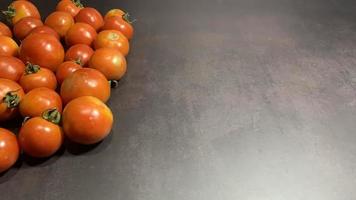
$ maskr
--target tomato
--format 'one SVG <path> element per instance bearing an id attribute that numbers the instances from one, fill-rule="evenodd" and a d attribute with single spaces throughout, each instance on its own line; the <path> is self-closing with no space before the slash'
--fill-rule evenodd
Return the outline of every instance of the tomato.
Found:
<path id="1" fill-rule="evenodd" d="M 23 40 L 34 28 L 38 27 L 43 26 L 43 24 L 41 20 L 33 17 L 26 17 L 24 18 L 23 18 L 14 25 L 13 30 L 15 37 L 20 40 Z"/>
<path id="2" fill-rule="evenodd" d="M 33 64 L 39 65 L 42 67 L 47 68 L 53 71 L 55 71 L 58 65 L 62 63 L 64 59 L 64 50 L 62 44 L 54 37 L 48 34 L 31 34 L 23 40 L 20 50 L 20 57 L 23 61 L 25 63 L 29 62 Z"/>
<path id="3" fill-rule="evenodd" d="M 18 50 L 19 48 L 17 44 L 12 38 L 5 36 L 0 36 L 0 56 L 17 56 L 18 54 Z"/>
<path id="4" fill-rule="evenodd" d="M 105 18 L 105 23 L 103 27 L 102 26 L 102 30 L 115 30 L 119 31 L 123 34 L 124 34 L 126 38 L 131 39 L 132 39 L 134 30 L 133 29 L 132 25 L 122 17 L 121 16 L 119 17 L 110 17 L 106 19 Z"/>
<path id="5" fill-rule="evenodd" d="M 83 6 L 80 1 L 81 0 L 62 0 L 57 4 L 56 9 L 58 11 L 63 11 L 68 13 L 72 15 L 72 17 L 75 17 L 83 7 Z"/>
<path id="6" fill-rule="evenodd" d="M 50 27 L 57 32 L 60 36 L 60 37 L 64 37 L 70 28 L 74 24 L 74 20 L 72 16 L 69 13 L 60 11 L 58 11 L 51 13 L 46 19 L 44 24 Z"/>
<path id="7" fill-rule="evenodd" d="M 20 79 L 24 71 L 25 67 L 25 66 L 22 61 L 15 57 L 5 56 L 0 56 L 0 78 L 3 78 L 12 80 L 16 82 Z"/>
<path id="8" fill-rule="evenodd" d="M 107 12 L 104 18 L 106 20 L 108 18 L 116 16 L 121 17 L 126 14 L 126 12 L 120 9 L 111 9 L 111 10 Z"/>
<path id="9" fill-rule="evenodd" d="M 85 44 L 90 46 L 94 40 L 96 38 L 97 34 L 94 28 L 87 24 L 83 23 L 76 23 L 69 29 L 65 37 L 66 44 L 69 46 L 71 46 L 77 44 Z"/>
<path id="10" fill-rule="evenodd" d="M 89 63 L 89 67 L 92 68 L 96 69 L 103 73 L 106 77 L 107 79 L 112 80 L 117 80 L 121 79 L 126 72 L 127 68 L 127 63 L 125 58 L 122 54 L 122 53 L 115 49 L 109 48 L 102 48 L 95 51 Z"/>
<path id="11" fill-rule="evenodd" d="M 8 130 L 1 128 L 0 129 L 0 173 L 2 173 L 6 171 L 12 167 L 16 162 L 19 156 L 20 152 L 19 145 L 16 137 L 13 133 Z"/>
<path id="12" fill-rule="evenodd" d="M 103 18 L 99 11 L 94 8 L 87 7 L 82 9 L 81 9 L 79 13 L 75 16 L 75 21 L 89 24 L 91 26 L 97 31 L 103 26 L 104 22 Z"/>
<path id="13" fill-rule="evenodd" d="M 39 12 L 35 5 L 34 6 L 31 2 L 22 0 L 16 0 L 18 1 L 14 1 L 8 6 L 8 10 L 3 12 L 6 16 L 8 20 L 12 22 L 12 24 L 15 24 L 23 18 L 28 17 L 33 17 L 39 19 L 41 19 L 40 13 Z"/>
<path id="14" fill-rule="evenodd" d="M 94 42 L 94 45 L 95 49 L 104 48 L 102 47 L 114 48 L 118 50 L 125 56 L 128 54 L 129 50 L 129 44 L 128 40 L 121 32 L 114 30 L 104 30 L 99 33 Z"/>
<path id="15" fill-rule="evenodd" d="M 60 37 L 56 31 L 49 27 L 44 25 L 44 26 L 37 27 L 30 32 L 30 34 L 42 33 L 43 34 L 48 34 L 52 36 L 53 36 L 59 40 L 60 40 Z"/>
<path id="16" fill-rule="evenodd" d="M 64 104 L 66 104 L 73 99 L 83 96 L 92 96 L 96 97 L 105 102 L 109 99 L 110 95 L 110 85 L 107 79 L 102 73 L 97 70 L 89 68 L 83 68 L 76 71 L 64 80 L 61 86 L 60 94 L 62 98 Z"/>
<path id="17" fill-rule="evenodd" d="M 66 78 L 77 70 L 82 68 L 82 66 L 77 63 L 73 61 L 67 61 L 63 63 L 57 68 L 56 74 L 57 80 L 59 84 L 63 84 L 62 83 L 64 80 Z"/>
<path id="18" fill-rule="evenodd" d="M 26 154 L 30 155 L 30 156 L 42 158 L 51 156 L 58 151 L 61 146 L 63 142 L 63 134 L 62 130 L 58 124 L 60 120 L 60 116 L 59 112 L 55 110 L 49 110 L 44 113 L 42 117 L 38 117 L 32 118 L 25 122 L 21 128 L 18 136 L 19 140 L 20 146 Z"/>
<path id="19" fill-rule="evenodd" d="M 54 91 L 50 89 L 43 87 L 39 88 L 36 88 L 30 91 L 25 95 L 21 101 L 19 106 L 19 110 L 22 116 L 25 117 L 35 117 L 42 116 L 43 113 L 47 110 L 56 108 L 61 114 L 62 110 L 62 104 L 61 97 Z"/>
<path id="20" fill-rule="evenodd" d="M 0 36 L 6 36 L 12 38 L 12 33 L 9 27 L 5 24 L 1 22 L 0 23 Z"/>
<path id="21" fill-rule="evenodd" d="M 52 71 L 45 68 L 41 68 L 40 66 L 28 63 L 26 67 L 25 72 L 22 76 L 19 81 L 20 84 L 23 88 L 26 93 L 36 88 L 45 87 L 50 89 L 55 90 L 57 86 L 57 82 L 55 74 Z"/>
<path id="22" fill-rule="evenodd" d="M 0 122 L 9 120 L 15 117 L 18 113 L 18 107 L 19 103 L 23 97 L 24 96 L 24 92 L 20 85 L 13 81 L 6 79 L 4 79 L 0 78 L 0 99 L 2 100 L 0 104 Z"/>
<path id="23" fill-rule="evenodd" d="M 68 49 L 65 55 L 65 60 L 68 61 L 78 61 L 80 62 L 82 66 L 87 66 L 88 63 L 90 59 L 94 52 L 94 51 L 90 46 L 83 44 L 78 44 L 73 46 Z"/>
<path id="24" fill-rule="evenodd" d="M 90 96 L 83 96 L 70 101 L 64 109 L 63 114 L 63 129 L 66 136 L 71 140 L 78 143 L 83 144 L 94 144 L 99 142 L 105 138 L 110 132 L 112 128 L 113 122 L 113 115 L 110 109 L 102 102 L 98 99 L 94 97 Z"/>

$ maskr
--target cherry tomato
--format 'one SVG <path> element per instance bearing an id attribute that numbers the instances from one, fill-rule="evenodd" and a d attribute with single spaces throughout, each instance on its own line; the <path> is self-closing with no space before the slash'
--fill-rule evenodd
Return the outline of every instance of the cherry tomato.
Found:
<path id="1" fill-rule="evenodd" d="M 0 56 L 0 78 L 3 78 L 12 80 L 16 82 L 20 79 L 24 71 L 25 67 L 25 66 L 22 61 L 15 57 L 5 56 Z"/>
<path id="2" fill-rule="evenodd" d="M 63 63 L 57 68 L 56 74 L 57 80 L 59 84 L 63 84 L 62 83 L 64 80 L 66 78 L 77 70 L 82 68 L 82 66 L 77 63 L 73 61 L 67 61 Z"/>
<path id="3" fill-rule="evenodd" d="M 70 28 L 74 24 L 74 20 L 72 16 L 69 13 L 60 11 L 55 11 L 57 12 L 54 12 L 47 17 L 44 24 L 50 27 L 57 32 L 60 36 L 60 37 L 64 37 Z"/>
<path id="4" fill-rule="evenodd" d="M 65 58 L 66 61 L 79 61 L 82 66 L 87 66 L 88 63 L 90 59 L 94 52 L 94 51 L 90 46 L 83 44 L 78 44 L 69 48 L 66 53 Z"/>
<path id="5" fill-rule="evenodd" d="M 12 33 L 9 27 L 5 24 L 1 22 L 0 23 L 0 36 L 6 36 L 12 38 Z"/>
<path id="6" fill-rule="evenodd" d="M 65 40 L 67 45 L 70 46 L 77 44 L 85 44 L 90 46 L 94 40 L 96 38 L 97 34 L 94 28 L 87 24 L 83 23 L 76 23 L 69 29 L 66 35 Z"/>
<path id="7" fill-rule="evenodd" d="M 83 7 L 83 6 L 80 1 L 81 0 L 62 0 L 57 4 L 56 9 L 58 11 L 63 11 L 68 13 L 72 15 L 72 17 L 75 17 Z"/>
<path id="8" fill-rule="evenodd" d="M 13 30 L 15 37 L 20 40 L 23 40 L 34 28 L 38 27 L 43 26 L 43 24 L 41 20 L 33 17 L 26 17 L 24 18 L 23 18 L 14 25 Z"/>
<path id="9" fill-rule="evenodd" d="M 54 37 L 48 34 L 31 34 L 23 40 L 20 50 L 20 56 L 21 60 L 25 63 L 29 62 L 33 64 L 39 65 L 44 68 L 47 68 L 53 71 L 55 71 L 58 65 L 62 63 L 64 59 L 64 50 L 62 44 Z"/>
<path id="10" fill-rule="evenodd" d="M 102 26 L 102 30 L 115 30 L 119 31 L 123 34 L 124 34 L 126 38 L 131 39 L 132 39 L 134 30 L 133 29 L 132 25 L 122 17 L 110 17 L 106 19 L 105 18 L 105 23 L 103 27 Z"/>
<path id="11" fill-rule="evenodd" d="M 105 138 L 110 132 L 112 128 L 113 122 L 113 115 L 110 109 L 102 102 L 98 99 L 94 97 L 90 96 L 83 96 L 70 101 L 64 109 L 63 114 L 63 129 L 66 136 L 71 140 L 78 143 L 83 144 L 94 144 L 99 142 Z"/>
<path id="12" fill-rule="evenodd" d="M 112 9 L 110 10 L 109 10 L 106 14 L 104 18 L 106 20 L 108 18 L 116 16 L 121 17 L 126 14 L 126 12 L 120 9 Z"/>
<path id="13" fill-rule="evenodd" d="M 87 7 L 82 9 L 81 9 L 79 13 L 75 16 L 75 21 L 78 22 L 86 23 L 90 25 L 97 31 L 103 26 L 104 22 L 103 18 L 99 11 L 94 8 Z"/>
<path id="14" fill-rule="evenodd" d="M 30 32 L 30 34 L 34 34 L 38 33 L 43 34 L 48 34 L 53 36 L 59 40 L 60 40 L 60 37 L 56 31 L 49 27 L 44 25 L 44 26 L 37 27 Z"/>
<path id="15" fill-rule="evenodd" d="M 43 113 L 47 110 L 56 108 L 58 112 L 62 113 L 62 104 L 61 97 L 54 91 L 50 89 L 43 87 L 39 88 L 36 88 L 27 93 L 20 102 L 19 109 L 20 112 L 23 117 L 35 117 L 42 116 Z"/>
<path id="16" fill-rule="evenodd" d="M 29 155 L 35 157 L 43 158 L 44 157 L 48 157 L 52 155 L 59 150 L 63 142 L 63 134 L 62 130 L 58 124 L 60 120 L 60 116 L 59 112 L 55 110 L 49 110 L 44 113 L 42 117 L 38 117 L 32 118 L 25 122 L 21 128 L 18 136 L 20 145 L 24 152 Z"/>
<path id="17" fill-rule="evenodd" d="M 103 73 L 105 75 L 107 79 L 112 80 L 118 80 L 122 78 L 126 72 L 127 68 L 127 63 L 125 58 L 122 54 L 122 53 L 115 49 L 109 48 L 102 48 L 95 51 L 89 63 L 89 67 L 92 68 L 96 69 Z"/>
<path id="18" fill-rule="evenodd" d="M 28 63 L 26 67 L 25 72 L 20 79 L 19 83 L 23 88 L 26 93 L 36 88 L 45 87 L 50 89 L 55 90 L 57 86 L 57 82 L 55 74 L 52 71 L 45 68 L 41 68 L 40 66 Z"/>
<path id="19" fill-rule="evenodd" d="M 33 18 L 41 19 L 40 13 L 39 12 L 35 5 L 34 6 L 31 2 L 22 0 L 16 0 L 18 1 L 14 1 L 8 6 L 8 10 L 3 12 L 6 15 L 7 19 L 11 21 L 13 25 L 14 24 L 15 24 L 23 18 L 28 17 L 35 17 Z"/>
<path id="20" fill-rule="evenodd" d="M 5 79 L 0 78 L 0 99 L 2 100 L 0 104 L 0 122 L 9 120 L 15 117 L 18 113 L 18 107 L 19 103 L 23 97 L 24 96 L 24 92 L 20 85 L 15 82 L 11 80 Z"/>
<path id="21" fill-rule="evenodd" d="M 12 167 L 16 162 L 19 156 L 20 151 L 18 142 L 16 137 L 13 133 L 8 130 L 1 128 L 0 129 L 0 173 L 2 173 L 6 171 Z"/>
<path id="22" fill-rule="evenodd" d="M 121 32 L 114 30 L 104 30 L 99 33 L 94 42 L 94 45 L 95 49 L 104 48 L 102 47 L 114 48 L 118 50 L 125 56 L 128 54 L 129 50 L 129 44 L 128 40 Z"/>
<path id="23" fill-rule="evenodd" d="M 92 96 L 96 97 L 105 102 L 109 99 L 110 95 L 110 85 L 107 79 L 102 73 L 97 70 L 89 68 L 83 68 L 76 71 L 64 80 L 61 86 L 60 94 L 62 98 L 64 104 L 66 104 L 73 99 L 83 96 Z"/>
<path id="24" fill-rule="evenodd" d="M 17 44 L 12 38 L 5 36 L 0 36 L 0 56 L 17 56 L 19 48 Z"/>

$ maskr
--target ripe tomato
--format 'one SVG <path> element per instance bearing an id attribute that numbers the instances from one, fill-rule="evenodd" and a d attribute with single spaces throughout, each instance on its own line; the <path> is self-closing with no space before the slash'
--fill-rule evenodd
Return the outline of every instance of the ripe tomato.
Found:
<path id="1" fill-rule="evenodd" d="M 124 34 L 126 38 L 131 39 L 132 39 L 134 30 L 133 29 L 132 25 L 121 16 L 120 17 L 116 16 L 118 17 L 110 17 L 106 19 L 105 20 L 104 27 L 103 25 L 102 30 L 115 30 L 119 31 Z"/>
<path id="2" fill-rule="evenodd" d="M 49 110 L 44 113 L 42 117 L 38 117 L 32 118 L 25 122 L 21 128 L 18 136 L 20 145 L 24 152 L 30 156 L 43 158 L 44 157 L 48 157 L 54 154 L 61 146 L 63 142 L 63 134 L 62 130 L 58 124 L 60 120 L 60 115 L 58 111 L 54 109 L 55 110 Z"/>
<path id="3" fill-rule="evenodd" d="M 94 52 L 94 51 L 90 46 L 83 44 L 78 44 L 73 46 L 68 49 L 65 55 L 65 60 L 68 61 L 78 61 L 80 62 L 82 66 L 87 66 L 88 63 L 90 59 Z"/>
<path id="4" fill-rule="evenodd" d="M 62 44 L 54 37 L 48 34 L 31 34 L 23 40 L 20 50 L 20 56 L 21 60 L 25 63 L 30 62 L 30 63 L 42 66 L 43 68 L 47 68 L 53 71 L 55 71 L 58 65 L 62 63 L 64 59 L 64 50 Z"/>
<path id="5" fill-rule="evenodd" d="M 50 27 L 57 32 L 60 36 L 60 37 L 64 37 L 70 28 L 74 24 L 74 20 L 72 16 L 69 13 L 60 11 L 58 11 L 51 13 L 46 19 L 44 24 Z"/>
<path id="6" fill-rule="evenodd" d="M 106 14 L 104 18 L 106 20 L 108 18 L 116 16 L 121 17 L 126 14 L 126 12 L 120 9 L 112 9 L 110 10 L 109 10 Z"/>
<path id="7" fill-rule="evenodd" d="M 8 20 L 12 22 L 13 26 L 15 24 L 23 18 L 28 17 L 33 17 L 39 19 L 41 19 L 40 13 L 39 12 L 35 5 L 34 6 L 31 2 L 22 0 L 16 0 L 18 1 L 14 1 L 8 6 L 8 10 L 3 12 L 6 16 Z"/>
<path id="8" fill-rule="evenodd" d="M 83 68 L 76 71 L 64 80 L 61 86 L 60 94 L 62 98 L 64 104 L 66 104 L 73 99 L 83 96 L 92 96 L 96 97 L 105 102 L 109 99 L 110 95 L 110 85 L 107 79 L 102 73 L 97 70 L 89 68 Z"/>
<path id="9" fill-rule="evenodd" d="M 9 27 L 5 24 L 1 22 L 0 23 L 0 36 L 6 36 L 12 38 L 12 33 Z"/>
<path id="10" fill-rule="evenodd" d="M 17 56 L 18 54 L 18 50 L 19 48 L 17 44 L 12 38 L 5 36 L 0 36 L 0 56 Z"/>
<path id="11" fill-rule="evenodd" d="M 59 84 L 63 84 L 62 83 L 64 80 L 66 78 L 77 70 L 82 68 L 82 66 L 77 63 L 73 61 L 67 61 L 63 63 L 57 68 L 56 74 L 57 80 Z"/>
<path id="12" fill-rule="evenodd" d="M 33 29 L 30 33 L 30 34 L 34 34 L 38 33 L 43 34 L 48 34 L 53 36 L 59 40 L 60 40 L 60 37 L 56 31 L 49 27 L 44 25 L 44 26 L 37 27 Z"/>
<path id="13" fill-rule="evenodd" d="M 0 56 L 0 78 L 3 78 L 12 80 L 16 82 L 20 79 L 24 71 L 25 67 L 25 66 L 22 61 L 15 57 L 5 56 Z"/>
<path id="14" fill-rule="evenodd" d="M 104 74 L 108 80 L 117 80 L 121 79 L 126 72 L 127 68 L 127 63 L 125 58 L 122 54 L 122 53 L 115 49 L 109 48 L 102 48 L 95 51 L 89 63 L 89 68 L 93 68 L 98 70 Z"/>
<path id="15" fill-rule="evenodd" d="M 56 9 L 58 11 L 63 11 L 68 13 L 72 15 L 72 17 L 75 17 L 83 7 L 83 6 L 80 1 L 81 0 L 62 0 L 57 4 Z"/>
<path id="16" fill-rule="evenodd" d="M 51 71 L 45 68 L 42 68 L 37 65 L 33 65 L 29 63 L 26 67 L 25 72 L 20 79 L 19 83 L 23 88 L 26 93 L 36 88 L 45 87 L 50 89 L 55 90 L 57 86 L 57 82 L 55 74 Z"/>
<path id="17" fill-rule="evenodd" d="M 1 128 L 0 129 L 0 173 L 2 173 L 6 171 L 15 164 L 19 156 L 20 151 L 18 142 L 16 137 L 13 133 L 8 130 Z"/>
<path id="18" fill-rule="evenodd" d="M 69 46 L 71 46 L 77 44 L 85 44 L 90 46 L 94 40 L 96 38 L 97 34 L 94 28 L 87 24 L 83 23 L 76 23 L 69 29 L 65 37 L 66 44 Z"/>
<path id="19" fill-rule="evenodd" d="M 66 136 L 71 140 L 78 143 L 83 144 L 94 144 L 102 140 L 110 133 L 113 123 L 113 115 L 110 109 L 102 102 L 98 99 L 94 97 L 90 96 L 83 96 L 70 101 L 64 109 L 63 114 L 63 129 Z"/>
<path id="20" fill-rule="evenodd" d="M 18 113 L 18 107 L 19 103 L 23 97 L 24 96 L 24 92 L 20 85 L 13 81 L 6 79 L 4 79 L 0 78 L 0 99 L 2 100 L 0 104 L 0 122 L 9 120 L 15 117 Z"/>
<path id="21" fill-rule="evenodd" d="M 61 114 L 62 110 L 62 104 L 61 97 L 54 91 L 50 89 L 43 87 L 39 88 L 36 88 L 27 93 L 20 102 L 19 109 L 20 112 L 23 117 L 35 117 L 42 116 L 43 113 L 47 110 L 56 108 Z"/>
<path id="22" fill-rule="evenodd" d="M 38 27 L 43 26 L 43 24 L 41 20 L 33 17 L 26 17 L 24 18 L 23 18 L 14 25 L 13 30 L 15 37 L 20 40 L 23 40 L 34 28 Z"/>
<path id="23" fill-rule="evenodd" d="M 128 40 L 121 32 L 114 30 L 104 30 L 99 33 L 94 42 L 94 45 L 95 49 L 104 48 L 102 47 L 114 48 L 118 50 L 125 56 L 128 54 L 129 50 L 129 44 Z"/>
<path id="24" fill-rule="evenodd" d="M 90 25 L 97 31 L 103 26 L 104 22 L 103 18 L 99 11 L 94 8 L 87 7 L 82 9 L 81 9 L 79 13 L 75 16 L 75 21 L 78 22 L 86 23 Z"/>

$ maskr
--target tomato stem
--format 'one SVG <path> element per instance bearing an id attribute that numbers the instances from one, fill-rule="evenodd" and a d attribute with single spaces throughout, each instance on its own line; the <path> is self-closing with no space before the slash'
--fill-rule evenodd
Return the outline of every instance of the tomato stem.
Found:
<path id="1" fill-rule="evenodd" d="M 61 115 L 57 109 L 58 108 L 52 108 L 54 109 L 45 110 L 47 111 L 43 112 L 42 117 L 44 119 L 55 124 L 59 124 L 61 119 Z"/>
<path id="2" fill-rule="evenodd" d="M 80 58 L 79 58 L 73 62 L 75 62 L 75 63 L 81 66 L 83 66 L 83 63 L 82 63 Z"/>
<path id="3" fill-rule="evenodd" d="M 15 108 L 19 105 L 20 101 L 20 98 L 18 94 L 15 93 L 20 90 L 15 90 L 17 91 L 11 91 L 7 92 L 5 96 L 3 98 L 3 102 L 7 104 L 7 107 L 11 109 L 11 108 Z"/>
<path id="4" fill-rule="evenodd" d="M 109 83 L 112 89 L 113 88 L 117 88 L 119 85 L 119 80 L 110 80 Z"/>
<path id="5" fill-rule="evenodd" d="M 2 12 L 5 16 L 9 23 L 10 22 L 11 24 L 11 19 L 15 16 L 16 12 L 16 11 L 14 7 L 10 5 L 6 11 L 2 11 Z"/>
<path id="6" fill-rule="evenodd" d="M 84 7 L 80 0 L 72 0 L 73 3 L 79 8 L 84 8 Z"/>
<path id="7" fill-rule="evenodd" d="M 40 66 L 39 65 L 35 65 L 30 63 L 27 63 L 25 70 L 25 75 L 37 73 L 40 69 Z"/>
<path id="8" fill-rule="evenodd" d="M 125 12 L 125 13 L 122 17 L 124 20 L 130 24 L 132 24 L 137 21 L 137 19 L 133 19 L 133 20 L 130 19 L 131 17 L 129 13 L 127 12 Z"/>

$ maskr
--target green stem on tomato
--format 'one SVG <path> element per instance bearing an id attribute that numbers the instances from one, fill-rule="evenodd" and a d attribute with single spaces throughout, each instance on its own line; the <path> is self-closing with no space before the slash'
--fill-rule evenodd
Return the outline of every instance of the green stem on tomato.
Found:
<path id="1" fill-rule="evenodd" d="M 40 69 L 40 66 L 39 65 L 35 65 L 30 63 L 27 63 L 25 70 L 25 75 L 37 73 Z"/>
<path id="2" fill-rule="evenodd" d="M 19 105 L 20 101 L 20 98 L 18 94 L 16 93 L 18 90 L 14 91 L 11 91 L 7 92 L 5 96 L 4 96 L 2 100 L 3 100 L 3 101 L 7 106 L 7 107 L 11 109 L 11 108 L 15 108 Z"/>
<path id="3" fill-rule="evenodd" d="M 55 124 L 59 124 L 61 119 L 61 115 L 57 109 L 58 108 L 52 108 L 54 109 L 45 110 L 47 111 L 43 112 L 42 117 L 44 119 Z"/>

